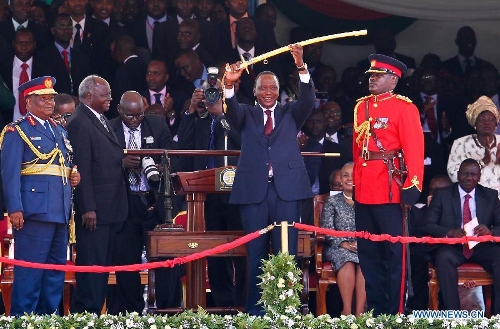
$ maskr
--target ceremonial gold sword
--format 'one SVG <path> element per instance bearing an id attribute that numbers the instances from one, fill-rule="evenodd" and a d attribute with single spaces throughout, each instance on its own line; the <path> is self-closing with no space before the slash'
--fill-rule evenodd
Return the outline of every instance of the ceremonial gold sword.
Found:
<path id="1" fill-rule="evenodd" d="M 302 41 L 297 43 L 298 45 L 305 46 L 312 44 L 326 41 L 336 39 L 354 36 L 360 36 L 368 34 L 366 29 L 362 30 L 347 32 L 340 33 L 324 36 L 318 37 Z M 240 54 L 241 61 L 240 68 L 246 69 L 248 74 L 248 66 L 249 66 L 261 61 L 265 61 L 269 58 L 285 52 L 290 51 L 289 45 L 287 45 L 268 52 L 255 57 L 247 61 Z"/>

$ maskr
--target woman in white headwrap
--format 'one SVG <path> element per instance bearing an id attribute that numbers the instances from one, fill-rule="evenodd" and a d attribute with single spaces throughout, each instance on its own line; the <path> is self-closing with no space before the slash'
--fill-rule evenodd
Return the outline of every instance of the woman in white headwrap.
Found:
<path id="1" fill-rule="evenodd" d="M 500 192 L 500 136 L 494 133 L 500 118 L 500 113 L 491 99 L 485 96 L 481 96 L 477 101 L 467 106 L 466 116 L 469 124 L 476 130 L 476 134 L 465 136 L 454 141 L 449 157 L 447 165 L 448 174 L 453 182 L 457 182 L 457 172 L 462 161 L 468 158 L 474 159 L 478 161 L 481 167 L 481 178 L 479 183 L 484 186 L 494 189 Z"/>

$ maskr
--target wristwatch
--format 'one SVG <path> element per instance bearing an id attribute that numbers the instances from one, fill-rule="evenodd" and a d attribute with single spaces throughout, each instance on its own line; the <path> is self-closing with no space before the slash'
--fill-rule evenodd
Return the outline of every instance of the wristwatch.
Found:
<path id="1" fill-rule="evenodd" d="M 308 68 L 306 63 L 304 62 L 302 66 L 298 66 L 297 69 L 299 72 L 303 71 L 307 71 Z"/>

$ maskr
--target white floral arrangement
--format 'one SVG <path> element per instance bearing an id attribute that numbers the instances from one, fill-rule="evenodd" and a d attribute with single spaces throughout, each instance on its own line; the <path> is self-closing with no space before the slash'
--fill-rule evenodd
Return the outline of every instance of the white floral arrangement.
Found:
<path id="1" fill-rule="evenodd" d="M 277 255 L 271 255 L 269 259 L 262 261 L 262 267 L 263 274 L 258 277 L 261 279 L 260 285 L 262 292 L 261 298 L 259 304 L 263 305 L 265 311 L 268 317 L 290 324 L 292 324 L 295 318 L 299 317 L 299 310 L 301 303 L 299 296 L 303 288 L 301 281 L 301 270 L 297 267 L 295 257 L 281 252 Z"/>

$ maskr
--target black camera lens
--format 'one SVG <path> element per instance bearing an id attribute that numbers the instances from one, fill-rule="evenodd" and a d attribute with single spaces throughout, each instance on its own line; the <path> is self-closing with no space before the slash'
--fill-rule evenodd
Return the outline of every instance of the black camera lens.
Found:
<path id="1" fill-rule="evenodd" d="M 207 103 L 212 104 L 216 103 L 220 98 L 220 93 L 218 89 L 216 88 L 206 88 L 208 89 L 204 90 L 204 96 Z"/>

